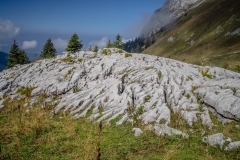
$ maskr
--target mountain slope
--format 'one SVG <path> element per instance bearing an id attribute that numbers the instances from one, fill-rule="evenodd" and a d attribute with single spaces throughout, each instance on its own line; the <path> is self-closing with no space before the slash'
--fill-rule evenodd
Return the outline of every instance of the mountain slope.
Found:
<path id="1" fill-rule="evenodd" d="M 140 37 L 147 37 L 151 35 L 151 34 L 155 34 L 157 31 L 161 30 L 164 26 L 185 14 L 199 5 L 203 2 L 205 1 L 203 0 L 166 0 L 164 4 L 161 8 L 156 10 L 153 14 L 150 20 L 144 27 L 140 34 Z"/>
<path id="2" fill-rule="evenodd" d="M 190 63 L 202 65 L 218 66 L 228 68 L 232 68 L 237 70 L 236 66 L 240 64 L 240 1 L 218 0 L 206 0 L 205 2 L 195 9 L 188 12 L 188 14 L 178 19 L 164 28 L 169 28 L 164 31 L 159 31 L 156 35 L 158 38 L 157 42 L 153 45 L 145 50 L 143 53 L 167 57 Z"/>
<path id="3" fill-rule="evenodd" d="M 8 54 L 4 52 L 1 52 L 0 50 L 0 72 L 6 68 L 8 60 L 7 61 Z"/>

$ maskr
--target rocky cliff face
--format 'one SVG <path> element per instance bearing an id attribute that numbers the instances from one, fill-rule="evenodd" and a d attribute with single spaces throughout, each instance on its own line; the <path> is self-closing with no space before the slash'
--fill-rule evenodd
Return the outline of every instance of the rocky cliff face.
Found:
<path id="1" fill-rule="evenodd" d="M 205 1 L 203 0 L 166 0 L 163 6 L 155 11 L 152 16 L 150 20 L 144 27 L 140 34 L 140 37 L 147 37 L 151 35 L 152 34 L 154 34 L 158 31 L 163 27 L 178 18 L 185 14 L 192 9 L 193 9 Z"/>
<path id="2" fill-rule="evenodd" d="M 98 53 L 82 51 L 68 56 L 65 54 L 52 59 L 41 60 L 31 64 L 25 65 L 19 65 L 7 70 L 0 72 L 0 94 L 1 98 L 5 94 L 10 95 L 12 99 L 21 97 L 23 96 L 15 92 L 21 87 L 34 87 L 31 95 L 31 99 L 24 105 L 30 107 L 34 103 L 38 103 L 38 96 L 43 93 L 49 97 L 47 101 L 52 103 L 57 104 L 53 112 L 54 114 L 62 110 L 69 111 L 73 118 L 77 118 L 84 117 L 89 110 L 94 109 L 89 119 L 96 121 L 103 121 L 108 122 L 116 117 L 121 116 L 120 120 L 115 124 L 120 125 L 124 122 L 128 121 L 133 123 L 137 120 L 145 124 L 154 122 L 156 133 L 169 133 L 158 131 L 164 128 L 170 130 L 167 126 L 171 120 L 171 114 L 180 113 L 182 118 L 186 120 L 189 126 L 193 126 L 195 122 L 200 121 L 210 129 L 213 125 L 209 113 L 210 111 L 215 115 L 224 123 L 231 119 L 240 120 L 240 74 L 220 68 L 203 67 L 184 63 L 177 61 L 159 57 L 141 54 L 133 54 L 127 57 L 125 52 L 120 51 L 117 49 L 108 49 L 108 55 L 104 55 L 101 50 Z M 58 100 L 53 101 L 50 97 L 58 97 Z M 176 133 L 182 134 L 179 130 Z M 172 132 L 176 130 L 170 129 Z M 5 100 L 3 99 L 0 104 Z"/>

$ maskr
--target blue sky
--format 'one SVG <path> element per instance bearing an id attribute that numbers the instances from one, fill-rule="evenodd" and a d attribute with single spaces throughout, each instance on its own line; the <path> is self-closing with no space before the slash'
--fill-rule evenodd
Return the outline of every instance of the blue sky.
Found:
<path id="1" fill-rule="evenodd" d="M 108 38 L 114 41 L 116 35 L 119 33 L 124 40 L 133 38 L 138 36 L 143 26 L 154 11 L 162 6 L 165 0 L 68 0 L 19 0 L 0 0 L 0 51 L 9 52 L 9 51 L 14 39 L 16 39 L 20 48 L 24 49 L 29 54 L 40 53 L 44 45 L 48 38 L 51 38 L 59 54 L 63 51 L 68 41 L 73 33 L 77 33 L 83 44 L 85 50 L 91 45 L 99 45 L 99 47 L 103 47 Z"/>

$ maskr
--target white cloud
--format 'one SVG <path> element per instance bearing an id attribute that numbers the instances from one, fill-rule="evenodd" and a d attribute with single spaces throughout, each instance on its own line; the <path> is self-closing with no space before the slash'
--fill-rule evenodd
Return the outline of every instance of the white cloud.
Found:
<path id="1" fill-rule="evenodd" d="M 132 40 L 132 38 L 128 39 L 124 38 L 122 38 L 122 42 L 125 43 L 128 41 Z M 134 37 L 133 40 L 135 39 Z"/>
<path id="2" fill-rule="evenodd" d="M 127 37 L 138 37 L 143 28 L 149 21 L 152 15 L 152 13 L 150 13 L 142 12 L 141 15 L 141 19 L 138 21 L 133 22 L 132 24 L 127 27 L 124 31 L 124 35 L 122 36 Z"/>
<path id="3" fill-rule="evenodd" d="M 69 41 L 60 38 L 56 38 L 58 39 L 53 40 L 54 47 L 57 49 L 65 50 L 66 46 L 67 48 L 68 42 Z"/>
<path id="4" fill-rule="evenodd" d="M 0 39 L 7 39 L 15 36 L 20 32 L 20 28 L 14 26 L 14 25 L 11 21 L 7 20 L 5 21 L 0 19 Z"/>
<path id="5" fill-rule="evenodd" d="M 22 47 L 22 49 L 28 49 L 35 48 L 37 45 L 37 41 L 35 40 L 31 40 L 33 41 L 24 41 Z"/>
<path id="6" fill-rule="evenodd" d="M 103 48 L 107 46 L 106 45 L 109 39 L 106 37 L 104 37 L 100 40 L 95 40 L 90 42 L 89 45 L 90 47 L 90 44 L 93 48 L 96 44 L 99 48 Z"/>

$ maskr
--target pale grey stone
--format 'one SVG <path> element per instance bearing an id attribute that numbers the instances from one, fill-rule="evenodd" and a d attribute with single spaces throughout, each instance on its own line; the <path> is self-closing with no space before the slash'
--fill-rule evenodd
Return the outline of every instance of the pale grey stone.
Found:
<path id="1" fill-rule="evenodd" d="M 230 151 L 236 149 L 240 147 L 240 141 L 235 141 L 237 142 L 233 142 L 229 143 L 229 145 L 223 150 L 227 151 Z"/>
<path id="2" fill-rule="evenodd" d="M 204 137 L 203 137 L 202 141 L 206 143 L 208 143 L 212 146 L 214 146 L 218 145 L 222 148 L 225 142 L 224 137 L 225 136 L 221 133 L 217 133 L 217 134 L 212 135 Z"/>
<path id="3" fill-rule="evenodd" d="M 176 129 L 170 127 L 165 124 L 159 124 L 161 125 L 156 125 L 154 126 L 155 134 L 160 135 L 170 135 L 168 136 L 177 135 L 181 135 L 186 138 L 189 138 L 189 135 L 185 133 L 183 133 L 183 132 Z"/>
<path id="4" fill-rule="evenodd" d="M 134 133 L 135 138 L 136 137 L 141 135 L 142 134 L 143 134 L 142 130 L 139 128 L 133 128 L 132 130 Z"/>

